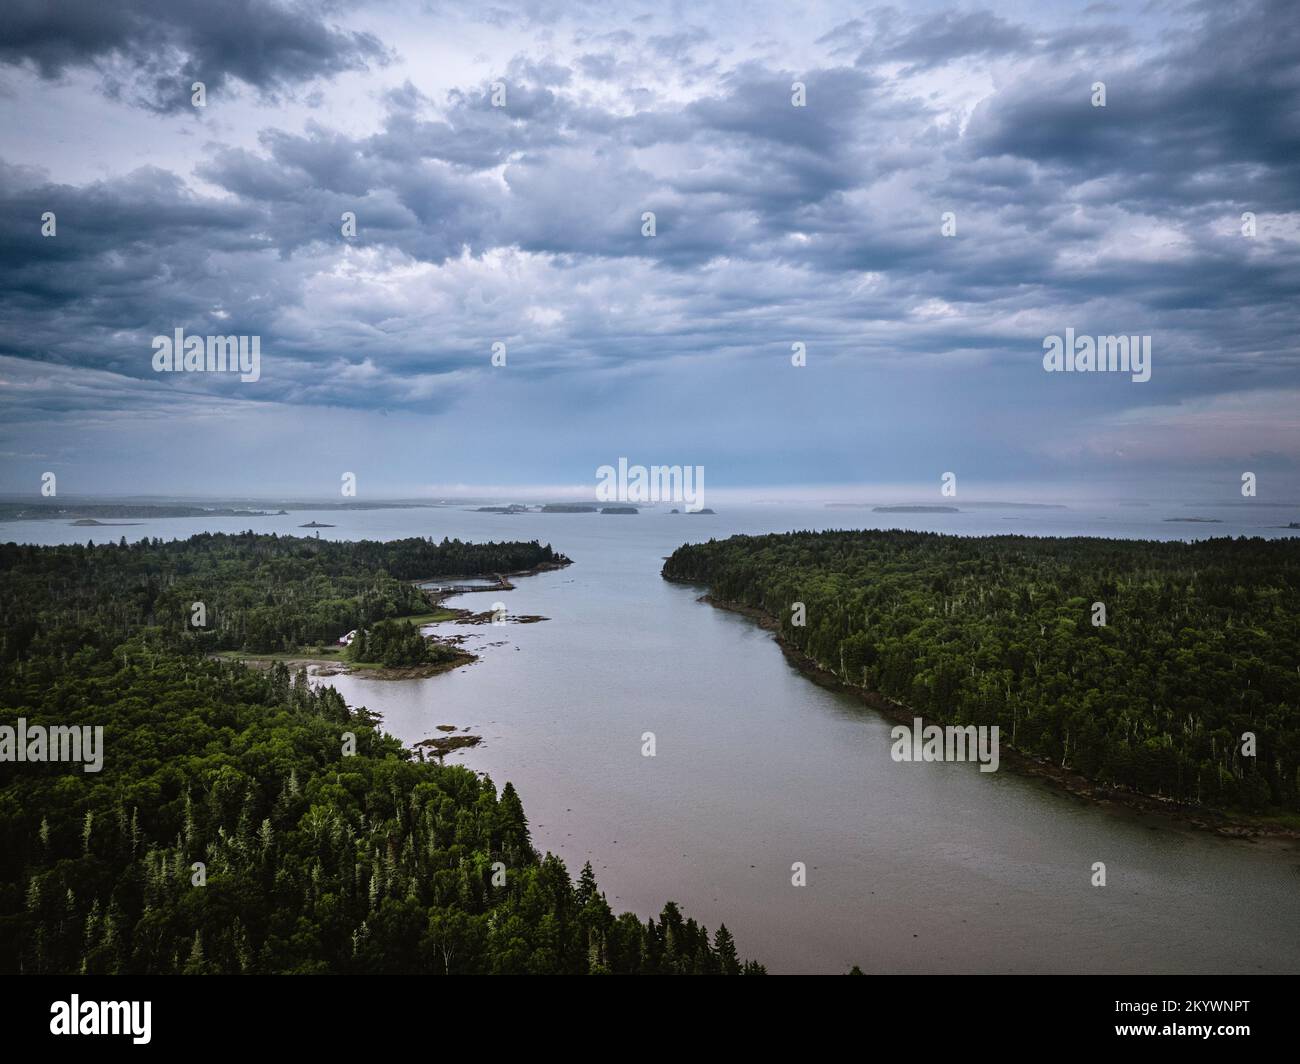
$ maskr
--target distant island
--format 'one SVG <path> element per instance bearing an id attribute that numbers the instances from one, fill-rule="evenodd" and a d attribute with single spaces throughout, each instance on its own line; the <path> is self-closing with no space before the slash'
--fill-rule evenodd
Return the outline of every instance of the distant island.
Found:
<path id="1" fill-rule="evenodd" d="M 475 512 L 515 514 L 528 512 L 529 506 L 518 504 L 511 504 L 506 506 L 484 506 L 476 508 Z"/>
<path id="2" fill-rule="evenodd" d="M 686 509 L 685 514 L 693 514 L 714 515 L 715 511 L 708 507 L 695 510 Z"/>
<path id="3" fill-rule="evenodd" d="M 0 503 L 0 521 L 25 520 L 77 519 L 84 522 L 102 519 L 106 522 L 115 519 L 144 519 L 186 517 L 261 517 L 283 515 L 285 511 L 273 512 L 260 510 L 180 505 L 97 503 L 73 504 L 18 503 Z"/>
<path id="4" fill-rule="evenodd" d="M 824 502 L 824 507 L 830 509 L 865 509 L 870 508 L 877 512 L 962 512 L 954 508 L 919 506 L 875 506 L 868 502 L 841 502 Z M 975 509 L 1050 510 L 1066 510 L 1070 508 L 1064 504 L 994 501 L 963 501 L 963 508 L 967 510 Z"/>
<path id="5" fill-rule="evenodd" d="M 8 495 L 0 503 L 0 522 L 26 520 L 97 519 L 101 521 L 124 520 L 145 520 L 169 518 L 258 517 L 286 516 L 290 511 L 324 511 L 432 508 L 437 503 L 398 501 L 373 503 L 329 500 L 246 503 L 242 500 L 216 499 L 209 503 L 155 501 L 84 501 L 80 499 L 56 502 L 37 500 L 27 501 Z"/>
<path id="6" fill-rule="evenodd" d="M 639 513 L 638 508 L 633 506 L 606 506 L 599 511 L 603 514 L 635 514 Z"/>
<path id="7" fill-rule="evenodd" d="M 115 527 L 122 526 L 133 526 L 139 524 L 139 522 L 104 522 L 89 518 L 81 518 L 70 523 L 74 526 Z"/>
<path id="8" fill-rule="evenodd" d="M 593 504 L 578 504 L 564 503 L 562 504 L 546 504 L 542 506 L 540 512 L 545 513 L 595 513 L 599 508 Z"/>
<path id="9" fill-rule="evenodd" d="M 1213 519 L 1198 517 L 1172 517 L 1163 519 L 1168 522 L 1197 523 L 1222 523 L 1221 519 Z"/>
<path id="10" fill-rule="evenodd" d="M 300 528 L 330 528 L 335 527 L 333 524 L 321 523 L 313 520 L 313 521 L 299 525 Z"/>
<path id="11" fill-rule="evenodd" d="M 947 506 L 906 505 L 898 506 L 877 506 L 873 508 L 873 512 L 882 513 L 957 513 L 961 512 L 958 508 Z"/>
<path id="12" fill-rule="evenodd" d="M 1054 504 L 1023 502 L 991 501 L 987 502 L 983 501 L 973 502 L 967 501 L 962 504 L 967 509 L 1013 509 L 1036 510 L 1068 510 L 1068 506 L 1064 504 Z"/>

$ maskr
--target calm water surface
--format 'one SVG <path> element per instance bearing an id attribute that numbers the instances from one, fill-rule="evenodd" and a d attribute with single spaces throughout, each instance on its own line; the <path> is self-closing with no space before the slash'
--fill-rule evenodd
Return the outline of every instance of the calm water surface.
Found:
<path id="1" fill-rule="evenodd" d="M 981 774 L 973 764 L 896 764 L 889 758 L 889 723 L 850 696 L 822 690 L 793 671 L 770 636 L 748 621 L 697 602 L 701 590 L 670 585 L 659 576 L 663 558 L 684 541 L 800 528 L 907 527 L 973 534 L 1095 535 L 1170 539 L 1210 535 L 1284 535 L 1289 511 L 1156 507 L 1145 509 L 883 514 L 862 510 L 737 507 L 717 515 L 481 514 L 459 509 L 293 512 L 287 517 L 154 520 L 128 527 L 78 528 L 61 521 L 0 524 L 0 538 L 45 543 L 188 536 L 196 531 L 252 529 L 307 535 L 295 526 L 313 519 L 333 524 L 322 537 L 344 539 L 433 535 L 471 539 L 542 539 L 575 559 L 565 570 L 519 580 L 516 591 L 467 594 L 449 602 L 479 611 L 503 601 L 510 614 L 542 614 L 547 622 L 498 626 L 435 625 L 440 634 L 465 634 L 478 663 L 428 680 L 388 682 L 345 675 L 327 679 L 349 700 L 382 713 L 388 730 L 408 743 L 433 736 L 441 723 L 468 729 L 486 742 L 449 758 L 520 789 L 538 848 L 560 854 L 574 872 L 589 859 L 613 907 L 652 916 L 670 898 L 711 928 L 725 920 L 744 953 L 776 972 L 840 972 L 857 963 L 867 972 L 1300 972 L 1300 849 L 1217 839 L 1158 820 L 1098 809 L 1008 772 Z M 1223 524 L 1165 524 L 1162 517 L 1221 517 Z M 1094 861 L 1106 862 L 1108 887 L 1090 886 Z M 790 885 L 795 860 L 807 864 L 807 887 Z M 642 735 L 656 735 L 657 757 L 642 757 Z"/>

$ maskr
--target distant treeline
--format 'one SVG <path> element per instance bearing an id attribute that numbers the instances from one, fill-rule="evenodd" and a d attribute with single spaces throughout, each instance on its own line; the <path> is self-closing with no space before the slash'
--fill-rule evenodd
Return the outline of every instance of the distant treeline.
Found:
<path id="1" fill-rule="evenodd" d="M 181 517 L 268 516 L 282 516 L 288 511 L 363 511 L 385 509 L 431 508 L 433 504 L 404 502 L 315 501 L 307 502 L 274 502 L 262 506 L 220 505 L 199 506 L 176 503 L 102 503 L 36 500 L 19 502 L 0 501 L 0 522 L 18 520 L 57 520 L 63 518 L 104 518 L 163 519 Z"/>
<path id="2" fill-rule="evenodd" d="M 999 726 L 1013 746 L 1104 783 L 1223 808 L 1300 811 L 1300 544 L 1293 540 L 1217 539 L 1192 543 L 1008 536 L 971 538 L 905 531 L 863 531 L 744 536 L 679 548 L 664 565 L 665 577 L 706 584 L 720 601 L 761 609 L 779 621 L 783 639 L 847 683 L 883 694 L 936 721 Z M 1242 756 L 1245 732 L 1256 735 L 1256 757 Z M 795 602 L 805 604 L 806 626 L 793 625 Z M 1094 603 L 1104 604 L 1106 624 L 1094 626 Z"/>
<path id="3" fill-rule="evenodd" d="M 39 629 L 68 628 L 68 642 L 76 643 L 83 628 L 90 638 L 113 642 L 146 625 L 157 627 L 166 638 L 211 651 L 292 652 L 305 645 L 335 640 L 344 633 L 382 620 L 428 612 L 429 601 L 410 581 L 437 576 L 482 576 L 568 561 L 537 541 L 476 544 L 447 539 L 343 542 L 246 532 L 241 534 L 200 534 L 184 540 L 145 539 L 137 543 L 47 547 L 0 544 L 0 663 L 17 659 Z M 196 603 L 202 603 L 202 626 L 194 625 Z"/>
<path id="4" fill-rule="evenodd" d="M 42 520 L 57 520 L 63 518 L 128 518 L 145 519 L 187 517 L 259 516 L 277 516 L 274 510 L 227 507 L 205 507 L 165 504 L 148 504 L 100 503 L 94 504 L 25 502 L 21 503 L 0 503 L 0 521 L 27 519 Z"/>

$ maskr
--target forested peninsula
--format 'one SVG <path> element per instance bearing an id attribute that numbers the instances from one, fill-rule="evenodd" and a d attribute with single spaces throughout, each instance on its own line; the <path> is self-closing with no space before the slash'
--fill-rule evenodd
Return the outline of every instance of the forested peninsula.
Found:
<path id="1" fill-rule="evenodd" d="M 5 594 L 5 626 L 0 635 L 0 662 L 16 656 L 39 629 L 70 623 L 87 626 L 108 640 L 147 627 L 156 628 L 155 639 L 193 649 L 258 653 L 295 652 L 307 645 L 336 642 L 343 634 L 390 620 L 428 615 L 432 601 L 415 583 L 443 576 L 490 576 L 537 571 L 568 564 L 569 559 L 536 541 L 477 544 L 420 538 L 386 541 L 334 542 L 315 538 L 248 533 L 199 534 L 184 540 L 146 539 L 134 544 L 35 547 L 12 544 L 0 545 L 0 576 Z"/>
<path id="2" fill-rule="evenodd" d="M 776 628 L 784 645 L 845 685 L 871 692 L 935 722 L 1000 726 L 1003 740 L 1016 750 L 1109 788 L 1215 810 L 1243 813 L 1290 831 L 1300 826 L 1300 549 L 1295 540 L 1213 539 L 1193 543 L 1011 536 L 966 537 L 907 531 L 835 531 L 746 536 L 680 547 L 664 563 L 665 578 L 706 585 L 717 604 L 756 611 Z M 1255 736 L 1255 756 L 1246 755 L 1245 733 Z M 805 623 L 798 626 L 794 603 L 803 603 Z"/>
<path id="3" fill-rule="evenodd" d="M 538 543 L 469 544 L 418 539 L 353 544 L 249 534 L 81 547 L 0 546 L 0 725 L 103 727 L 102 770 L 58 762 L 5 763 L 0 778 L 0 971 L 33 973 L 567 973 L 760 974 L 761 965 L 741 962 L 725 925 L 712 935 L 669 902 L 656 921 L 611 912 L 588 863 L 575 883 L 559 858 L 535 852 L 519 795 L 462 767 L 426 763 L 382 731 L 373 716 L 278 662 L 262 672 L 211 657 L 212 647 L 283 648 L 351 626 L 388 621 L 429 606 L 410 580 L 524 570 L 568 561 Z M 195 601 L 207 603 L 209 629 L 191 625 Z"/>

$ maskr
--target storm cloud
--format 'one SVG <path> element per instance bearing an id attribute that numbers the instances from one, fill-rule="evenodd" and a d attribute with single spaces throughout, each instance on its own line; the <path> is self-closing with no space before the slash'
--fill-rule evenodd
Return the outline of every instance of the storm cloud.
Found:
<path id="1" fill-rule="evenodd" d="M 31 64 L 44 79 L 54 79 L 75 68 L 92 68 L 102 76 L 102 90 L 129 103 L 168 113 L 190 108 L 191 86 L 197 79 L 216 92 L 235 80 L 267 94 L 290 90 L 304 81 L 387 61 L 387 51 L 373 34 L 340 30 L 328 21 L 337 11 L 337 5 L 304 1 L 284 4 L 271 0 L 237 0 L 231 3 L 211 3 L 206 0 L 134 0 L 122 3 L 103 3 L 96 0 L 14 0 L 0 8 L 0 61 L 12 65 Z"/>
<path id="2" fill-rule="evenodd" d="M 774 4 L 757 31 L 740 28 L 722 7 L 679 23 L 646 9 L 497 8 L 485 19 L 382 7 L 258 3 L 226 8 L 197 4 L 11 5 L 2 19 L 6 125 L 28 123 L 26 103 L 85 85 L 124 126 L 93 178 L 65 176 L 42 147 L 57 132 L 31 127 L 0 165 L 0 285 L 4 319 L 0 387 L 12 452 L 93 406 L 160 419 L 169 394 L 178 418 L 236 409 L 401 414 L 435 434 L 466 432 L 509 401 L 512 432 L 544 438 L 556 480 L 583 475 L 591 456 L 637 441 L 676 462 L 707 456 L 734 484 L 831 483 L 868 471 L 878 479 L 930 477 L 962 456 L 994 478 L 1064 478 L 1108 460 L 1133 474 L 1233 470 L 1252 453 L 1293 474 L 1300 459 L 1300 428 L 1283 397 L 1233 433 L 1247 397 L 1300 395 L 1295 310 L 1300 289 L 1300 23 L 1282 2 L 1198 3 L 1133 17 L 1107 8 L 1046 10 L 1031 24 L 999 10 L 856 8 L 811 26 Z M 1042 372 L 1042 339 L 1063 331 L 1153 335 L 1156 365 L 1150 383 L 1062 380 Z M 149 339 L 181 326 L 191 334 L 259 334 L 266 364 L 257 386 L 152 372 Z M 547 474 L 491 455 L 471 474 L 498 484 Z M 49 389 L 32 384 L 40 366 L 59 379 L 83 370 L 113 387 Z M 141 163 L 132 136 L 179 142 L 167 159 Z M 192 78 L 210 86 L 204 114 L 189 104 Z M 427 481 L 413 465 L 393 472 L 393 487 Z M 790 366 L 794 341 L 808 346 L 808 367 Z M 506 344 L 508 367 L 491 366 L 492 344 Z M 42 236 L 44 213 L 57 216 L 57 237 Z M 27 467 L 13 470 L 9 489 L 32 478 Z"/>

